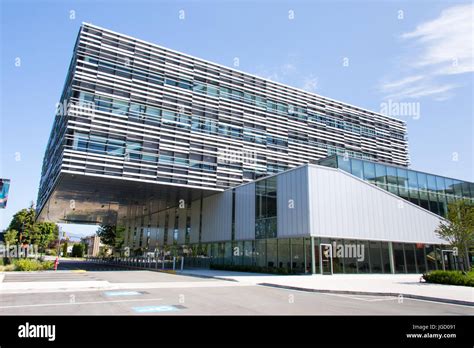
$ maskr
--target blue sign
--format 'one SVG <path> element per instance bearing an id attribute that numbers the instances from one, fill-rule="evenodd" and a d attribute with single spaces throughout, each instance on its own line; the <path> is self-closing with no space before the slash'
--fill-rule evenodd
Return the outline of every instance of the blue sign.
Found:
<path id="1" fill-rule="evenodd" d="M 133 310 L 138 313 L 146 313 L 163 312 L 176 311 L 179 309 L 171 305 L 163 305 L 161 306 L 151 306 L 137 307 L 133 307 Z"/>
<path id="2" fill-rule="evenodd" d="M 127 296 L 142 295 L 142 293 L 135 291 L 108 291 L 104 293 L 105 295 L 110 297 L 115 296 Z"/>
<path id="3" fill-rule="evenodd" d="M 0 179 L 0 209 L 2 209 L 6 208 L 7 201 L 8 199 L 8 195 L 10 184 L 10 180 L 8 179 Z"/>

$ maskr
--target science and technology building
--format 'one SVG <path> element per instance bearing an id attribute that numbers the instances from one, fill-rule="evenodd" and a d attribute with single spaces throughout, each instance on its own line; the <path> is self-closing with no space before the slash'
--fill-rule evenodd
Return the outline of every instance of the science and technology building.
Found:
<path id="1" fill-rule="evenodd" d="M 434 233 L 447 211 L 447 204 L 458 199 L 474 200 L 474 184 L 408 169 L 409 160 L 406 124 L 400 120 L 238 71 L 89 24 L 83 24 L 80 29 L 44 159 L 37 206 L 39 219 L 61 222 L 118 224 L 126 229 L 125 246 L 137 254 L 155 253 L 178 253 L 193 257 L 208 256 L 216 264 L 251 265 L 303 273 L 405 273 L 453 267 L 453 258 L 448 246 Z"/>

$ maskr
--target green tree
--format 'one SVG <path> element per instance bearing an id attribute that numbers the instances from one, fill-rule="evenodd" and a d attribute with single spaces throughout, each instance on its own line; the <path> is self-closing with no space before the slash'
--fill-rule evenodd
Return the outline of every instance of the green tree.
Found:
<path id="1" fill-rule="evenodd" d="M 99 236 L 102 243 L 114 249 L 114 250 L 118 250 L 122 248 L 124 241 L 125 229 L 123 226 L 107 225 L 103 224 L 98 228 L 97 235 Z"/>
<path id="2" fill-rule="evenodd" d="M 18 244 L 18 231 L 13 229 L 10 229 L 4 233 L 4 239 L 6 243 L 10 245 L 14 245 Z"/>
<path id="3" fill-rule="evenodd" d="M 474 204 L 473 204 L 466 200 L 459 200 L 448 204 L 448 217 L 449 222 L 441 222 L 436 231 L 436 232 L 439 237 L 449 242 L 453 248 L 457 248 L 458 254 L 458 258 L 460 261 L 461 269 L 466 271 L 470 270 L 469 249 L 474 243 Z"/>
<path id="4" fill-rule="evenodd" d="M 20 243 L 31 243 L 31 240 L 37 238 L 37 233 L 38 231 L 35 225 L 36 213 L 32 202 L 29 208 L 23 209 L 18 212 L 14 215 L 10 224 L 7 230 L 14 230 L 18 231 L 21 238 Z"/>
<path id="5" fill-rule="evenodd" d="M 36 224 L 39 231 L 38 239 L 36 241 L 39 247 L 41 252 L 45 252 L 43 251 L 49 246 L 51 242 L 58 239 L 59 231 L 59 226 L 52 222 L 41 222 Z"/>
<path id="6" fill-rule="evenodd" d="M 80 243 L 76 243 L 78 244 L 74 244 L 72 250 L 72 256 L 75 257 L 83 257 L 84 253 L 84 244 Z"/>
<path id="7" fill-rule="evenodd" d="M 67 241 L 64 241 L 62 247 L 63 257 L 66 257 L 67 255 L 68 244 Z"/>

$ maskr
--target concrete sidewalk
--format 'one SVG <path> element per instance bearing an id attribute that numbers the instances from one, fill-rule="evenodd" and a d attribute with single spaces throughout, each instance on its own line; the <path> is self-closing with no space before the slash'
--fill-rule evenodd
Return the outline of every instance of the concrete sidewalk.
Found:
<path id="1" fill-rule="evenodd" d="M 314 275 L 292 275 L 288 276 L 212 270 L 185 270 L 176 274 L 214 278 L 242 283 L 249 285 L 262 285 L 304 291 L 347 294 L 396 296 L 401 295 L 408 298 L 423 299 L 433 301 L 474 306 L 474 287 L 469 287 L 426 283 L 421 278 L 422 274 L 398 274 L 394 275 L 372 274 L 363 274 Z"/>

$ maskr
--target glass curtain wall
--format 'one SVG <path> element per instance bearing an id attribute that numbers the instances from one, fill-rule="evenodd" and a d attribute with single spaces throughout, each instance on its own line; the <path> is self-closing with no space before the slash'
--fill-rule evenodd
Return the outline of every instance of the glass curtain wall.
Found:
<path id="1" fill-rule="evenodd" d="M 428 210 L 445 218 L 447 214 L 447 207 L 450 202 L 461 199 L 467 199 L 474 203 L 474 183 L 466 182 L 454 179 L 428 174 L 408 169 L 349 157 L 337 156 L 332 156 L 318 162 L 319 164 L 339 168 L 403 198 Z"/>
<path id="2" fill-rule="evenodd" d="M 276 175 L 267 179 L 261 180 L 256 182 L 256 222 L 255 235 L 256 239 L 272 238 L 276 238 L 277 234 L 276 228 L 277 226 L 276 222 L 277 208 L 277 180 Z"/>

